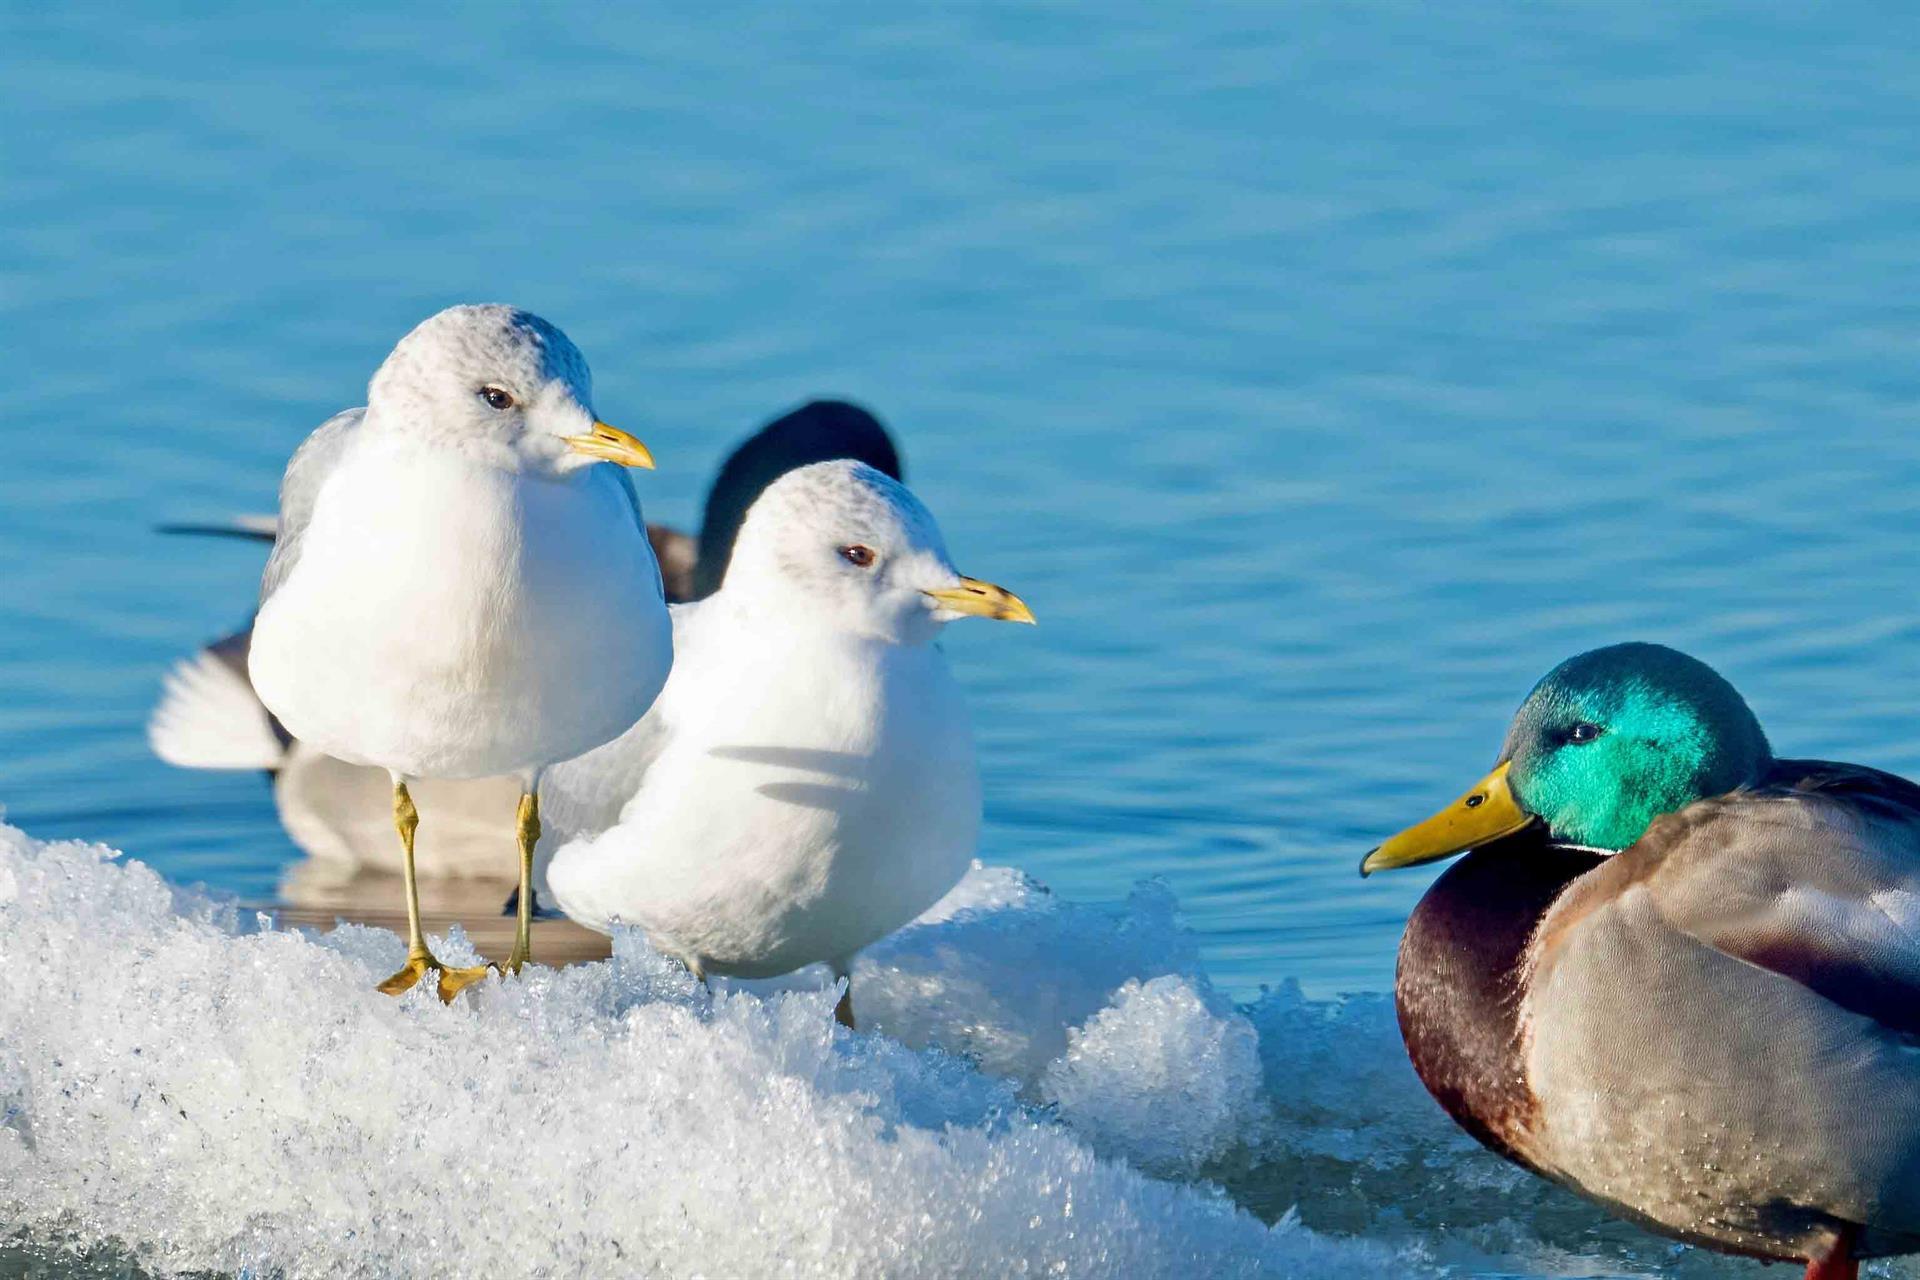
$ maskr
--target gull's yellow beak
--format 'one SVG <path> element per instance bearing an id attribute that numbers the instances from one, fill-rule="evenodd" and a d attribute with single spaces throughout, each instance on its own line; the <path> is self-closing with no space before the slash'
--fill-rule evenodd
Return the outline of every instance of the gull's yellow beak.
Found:
<path id="1" fill-rule="evenodd" d="M 969 577 L 962 577 L 958 587 L 923 592 L 943 608 L 957 613 L 1004 621 L 1034 624 L 1036 620 L 1031 610 L 1019 597 L 999 586 Z"/>
<path id="2" fill-rule="evenodd" d="M 622 466 L 652 469 L 656 466 L 653 455 L 637 438 L 606 423 L 595 421 L 591 433 L 561 438 L 573 451 L 598 460 L 612 462 Z"/>
<path id="3" fill-rule="evenodd" d="M 1360 867 L 1361 875 L 1439 860 L 1521 830 L 1534 820 L 1515 801 L 1508 783 L 1509 762 L 1502 762 L 1455 802 L 1433 816 L 1393 836 L 1365 856 Z"/>

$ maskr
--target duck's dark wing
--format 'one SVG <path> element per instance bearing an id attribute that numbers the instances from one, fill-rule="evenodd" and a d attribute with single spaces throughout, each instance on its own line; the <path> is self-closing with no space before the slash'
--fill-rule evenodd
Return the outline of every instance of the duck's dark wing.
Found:
<path id="1" fill-rule="evenodd" d="M 1756 796 L 1782 794 L 1826 797 L 1839 803 L 1861 806 L 1892 818 L 1920 822 L 1920 785 L 1900 776 L 1866 766 L 1818 760 L 1779 760 L 1772 763 L 1766 775 L 1747 792 Z"/>
<path id="2" fill-rule="evenodd" d="M 767 487 L 789 471 L 810 464 L 841 459 L 859 460 L 897 479 L 904 479 L 902 461 L 892 438 L 875 416 L 858 406 L 839 400 L 815 400 L 773 421 L 738 446 L 722 466 L 711 487 L 704 510 L 691 598 L 705 598 L 720 587 L 742 521 L 751 505 Z"/>
<path id="3" fill-rule="evenodd" d="M 1920 786 L 1872 768 L 1824 761 L 1779 761 L 1758 784 L 1662 818 L 1637 843 L 1582 883 L 1556 909 L 1546 928 L 1559 929 L 1578 916 L 1582 897 L 1596 902 L 1642 891 L 1665 924 L 1729 956 L 1794 981 L 1840 1007 L 1898 1033 L 1920 1035 Z"/>

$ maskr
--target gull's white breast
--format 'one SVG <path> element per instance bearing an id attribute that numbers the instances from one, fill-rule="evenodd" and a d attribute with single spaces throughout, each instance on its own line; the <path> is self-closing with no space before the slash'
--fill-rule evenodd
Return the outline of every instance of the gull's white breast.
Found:
<path id="1" fill-rule="evenodd" d="M 323 483 L 291 573 L 262 606 L 255 629 L 249 669 L 262 699 L 294 735 L 341 759 L 425 777 L 472 777 L 527 770 L 581 753 L 617 735 L 642 715 L 664 682 L 671 659 L 671 633 L 652 553 L 618 477 L 603 465 L 557 479 L 484 465 L 455 452 L 385 435 L 363 435 Z"/>
<path id="2" fill-rule="evenodd" d="M 759 628 L 729 617 L 716 599 L 681 631 L 679 664 L 652 715 L 663 718 L 666 740 L 613 829 L 560 849 L 547 873 L 556 902 L 577 920 L 605 931 L 616 921 L 640 925 L 656 946 L 715 973 L 769 977 L 815 962 L 840 960 L 915 918 L 959 880 L 975 852 L 980 826 L 980 787 L 973 739 L 961 693 L 938 649 Z M 579 781 L 568 773 L 594 767 L 590 756 L 556 770 L 557 788 Z"/>

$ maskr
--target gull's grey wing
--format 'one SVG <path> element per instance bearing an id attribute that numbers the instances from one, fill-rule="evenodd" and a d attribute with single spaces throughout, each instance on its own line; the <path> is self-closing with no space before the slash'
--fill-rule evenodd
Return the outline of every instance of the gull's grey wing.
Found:
<path id="1" fill-rule="evenodd" d="M 323 483 L 345 453 L 366 415 L 363 407 L 340 412 L 313 431 L 292 455 L 281 482 L 277 537 L 263 574 L 260 599 L 263 604 L 291 572 L 298 559 L 302 538 Z"/>

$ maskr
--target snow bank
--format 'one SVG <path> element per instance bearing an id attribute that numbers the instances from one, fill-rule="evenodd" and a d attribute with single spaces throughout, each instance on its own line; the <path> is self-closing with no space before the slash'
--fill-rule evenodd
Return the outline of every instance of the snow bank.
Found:
<path id="1" fill-rule="evenodd" d="M 830 990 L 701 989 L 632 935 L 617 939 L 613 961 L 485 984 L 446 1008 L 422 990 L 396 1002 L 370 990 L 404 951 L 392 933 L 350 926 L 324 936 L 270 930 L 96 846 L 40 843 L 0 826 L 0 1234 L 131 1258 L 150 1272 L 241 1271 L 264 1275 L 1101 1276 L 1748 1275 L 1751 1266 L 1673 1249 L 1494 1159 L 1445 1121 L 1408 1070 L 1385 997 L 1311 1002 L 1290 986 L 1237 1009 L 1212 990 L 1166 890 L 1149 884 L 1111 911 L 1065 902 L 1007 868 L 977 868 L 947 900 L 859 962 L 855 1007 L 877 1034 L 849 1035 L 832 1024 Z M 470 958 L 457 935 L 441 953 Z"/>
<path id="2" fill-rule="evenodd" d="M 644 947 L 623 939 L 613 961 L 489 986 L 445 1009 L 423 991 L 394 1002 L 368 988 L 403 957 L 398 938 L 354 927 L 323 937 L 260 930 L 100 848 L 36 842 L 0 829 L 0 1221 L 48 1237 L 117 1243 L 148 1269 L 314 1274 L 1031 1275 L 1406 1275 L 1420 1266 L 1414 1255 L 1260 1222 L 1213 1189 L 1160 1182 L 1097 1153 L 1063 1126 L 1020 1105 L 1013 1087 L 945 1054 L 835 1029 L 827 993 L 708 996 Z M 1068 1091 L 1083 1108 L 1092 1078 L 1082 1072 Z"/>

